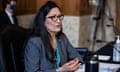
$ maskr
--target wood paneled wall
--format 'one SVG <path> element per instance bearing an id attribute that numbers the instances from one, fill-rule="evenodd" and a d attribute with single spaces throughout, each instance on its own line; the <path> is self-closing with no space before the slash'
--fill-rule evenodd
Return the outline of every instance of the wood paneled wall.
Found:
<path id="1" fill-rule="evenodd" d="M 62 8 L 64 13 L 64 14 L 68 15 L 72 15 L 79 16 L 80 14 L 80 0 L 73 0 L 75 1 L 71 0 L 67 1 L 68 0 L 64 0 Z"/>
<path id="2" fill-rule="evenodd" d="M 115 23 L 117 24 L 115 24 L 117 29 L 118 29 L 119 32 L 120 32 L 120 3 L 119 5 L 120 1 L 120 0 L 116 0 L 116 16 L 115 20 L 116 18 Z M 118 32 L 115 33 L 118 35 L 120 35 L 120 33 L 116 33 Z"/>
<path id="3" fill-rule="evenodd" d="M 36 0 L 16 0 L 17 5 L 17 9 L 16 13 L 17 15 L 24 14 L 31 14 L 36 12 Z M 2 9 L 2 0 L 0 0 L 0 12 Z"/>
<path id="4" fill-rule="evenodd" d="M 75 1 L 71 0 L 67 1 L 69 0 L 50 0 L 56 2 L 61 8 L 64 14 L 66 15 L 79 16 L 84 15 L 91 14 L 91 9 L 89 8 L 91 8 L 88 4 L 88 0 L 73 0 Z M 45 0 L 37 0 L 37 10 L 47 1 Z"/>
<path id="5" fill-rule="evenodd" d="M 0 12 L 2 9 L 2 0 L 0 0 Z"/>
<path id="6" fill-rule="evenodd" d="M 36 0 L 36 11 L 40 10 L 39 9 L 47 0 Z"/>
<path id="7" fill-rule="evenodd" d="M 17 2 L 17 9 L 16 13 L 19 14 L 31 14 L 36 12 L 36 0 L 16 0 Z"/>
<path id="8" fill-rule="evenodd" d="M 85 15 L 86 15 L 92 14 L 92 6 L 91 4 L 90 6 L 88 1 L 90 0 L 80 0 L 80 16 Z"/>
<path id="9" fill-rule="evenodd" d="M 60 7 L 65 15 L 79 16 L 82 15 L 90 14 L 91 13 L 90 6 L 88 6 L 88 0 L 50 0 L 56 2 Z M 36 13 L 43 4 L 47 1 L 49 0 L 16 0 L 17 2 L 17 9 L 16 14 L 29 14 Z M 0 11 L 1 9 L 1 3 L 2 5 L 1 1 L 3 0 L 0 0 Z"/>

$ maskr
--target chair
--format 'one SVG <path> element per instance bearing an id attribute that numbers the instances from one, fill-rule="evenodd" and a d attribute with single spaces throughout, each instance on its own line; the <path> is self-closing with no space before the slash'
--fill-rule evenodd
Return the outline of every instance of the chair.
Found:
<path id="1" fill-rule="evenodd" d="M 2 34 L 2 38 L 3 48 L 3 53 L 6 67 L 4 68 L 8 71 L 6 72 L 24 72 L 24 59 L 23 55 L 24 51 L 24 43 L 27 38 L 29 35 L 29 31 L 23 28 L 15 26 L 9 25 L 11 26 L 8 26 L 3 30 L 1 34 Z"/>

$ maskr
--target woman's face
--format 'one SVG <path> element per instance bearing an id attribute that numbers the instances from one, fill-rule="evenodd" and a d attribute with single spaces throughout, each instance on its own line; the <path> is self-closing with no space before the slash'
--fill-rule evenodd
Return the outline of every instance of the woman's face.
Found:
<path id="1" fill-rule="evenodd" d="M 61 31 L 62 23 L 63 17 L 64 17 L 61 13 L 59 9 L 60 8 L 55 7 L 54 9 L 53 7 L 47 15 L 45 21 L 45 27 L 47 28 L 48 32 L 55 33 L 59 33 L 57 32 Z"/>

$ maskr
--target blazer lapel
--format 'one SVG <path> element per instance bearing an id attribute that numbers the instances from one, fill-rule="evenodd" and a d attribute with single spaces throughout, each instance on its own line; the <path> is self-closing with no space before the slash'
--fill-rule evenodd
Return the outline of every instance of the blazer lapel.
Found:
<path id="1" fill-rule="evenodd" d="M 4 10 L 4 15 L 7 21 L 6 22 L 10 24 L 12 24 L 8 16 Z"/>
<path id="2" fill-rule="evenodd" d="M 67 55 L 66 50 L 63 44 L 62 43 L 62 42 L 59 38 L 58 42 L 58 46 L 60 55 L 60 65 L 63 65 L 67 60 Z"/>

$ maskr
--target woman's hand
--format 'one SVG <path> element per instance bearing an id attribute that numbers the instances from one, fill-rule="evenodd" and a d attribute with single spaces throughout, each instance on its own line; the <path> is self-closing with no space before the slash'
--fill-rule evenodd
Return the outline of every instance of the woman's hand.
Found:
<path id="1" fill-rule="evenodd" d="M 80 63 L 78 58 L 74 58 L 76 59 L 70 61 L 66 63 L 61 67 L 60 68 L 60 72 L 71 72 L 75 71 L 79 68 L 81 63 Z"/>

